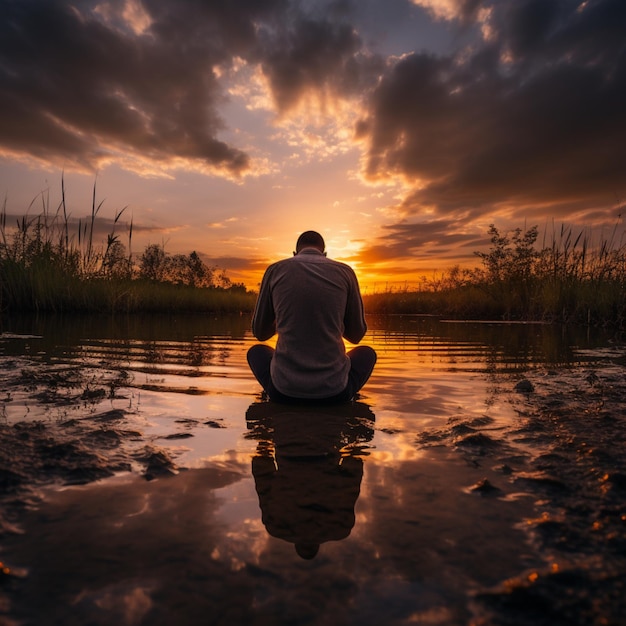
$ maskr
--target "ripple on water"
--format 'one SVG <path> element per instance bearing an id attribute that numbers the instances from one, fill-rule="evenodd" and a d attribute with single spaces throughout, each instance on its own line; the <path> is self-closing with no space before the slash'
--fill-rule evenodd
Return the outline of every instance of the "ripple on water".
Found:
<path id="1" fill-rule="evenodd" d="M 13 577 L 7 586 L 23 611 L 71 610 L 89 620 L 131 623 L 120 607 L 133 606 L 134 619 L 166 624 L 172 616 L 203 619 L 217 609 L 228 623 L 277 623 L 283 618 L 310 623 L 366 623 L 499 624 L 618 623 L 624 613 L 626 555 L 624 372 L 615 351 L 560 355 L 544 369 L 539 364 L 561 339 L 547 339 L 547 329 L 479 328 L 465 325 L 444 331 L 432 323 L 397 321 L 389 332 L 374 322 L 369 338 L 380 354 L 377 369 L 361 400 L 376 419 L 350 447 L 342 439 L 329 456 L 310 454 L 318 439 L 295 440 L 291 421 L 272 414 L 272 423 L 245 419 L 258 402 L 259 389 L 246 370 L 245 353 L 252 340 L 244 330 L 212 337 L 203 319 L 201 332 L 168 324 L 175 337 L 148 338 L 149 324 L 131 338 L 99 338 L 97 328 L 71 346 L 40 345 L 50 333 L 0 337 L 3 420 L 0 424 L 0 484 L 5 502 L 18 503 L 1 518 L 13 572 L 33 572 L 24 578 Z M 279 527 L 286 538 L 335 514 L 352 524 L 344 540 L 321 543 L 312 560 L 301 560 L 291 542 L 269 532 Z M 333 484 L 351 497 L 316 500 L 318 487 Z M 286 523 L 279 513 L 294 509 L 300 498 L 305 502 Z M 62 491 L 39 489 L 52 483 L 66 485 Z M 71 338 L 73 328 L 53 335 Z M 294 488 L 293 475 L 306 477 Z M 585 337 L 567 343 L 584 345 Z M 19 343 L 22 353 L 9 354 Z M 331 502 L 343 502 L 337 513 Z"/>

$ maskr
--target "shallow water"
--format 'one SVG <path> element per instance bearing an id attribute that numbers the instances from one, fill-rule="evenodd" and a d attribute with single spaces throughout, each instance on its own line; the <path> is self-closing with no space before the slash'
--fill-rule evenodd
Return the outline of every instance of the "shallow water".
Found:
<path id="1" fill-rule="evenodd" d="M 200 317 L 4 320 L 0 342 L 3 513 L 1 618 L 29 624 L 460 624 L 619 623 L 620 600 L 588 598 L 589 582 L 610 574 L 623 591 L 623 562 L 606 546 L 622 546 L 626 512 L 619 508 L 623 455 L 614 455 L 607 466 L 617 487 L 602 500 L 603 511 L 613 507 L 604 542 L 594 549 L 564 549 L 547 534 L 568 505 L 562 494 L 568 480 L 587 481 L 549 458 L 570 454 L 554 445 L 576 435 L 562 419 L 531 429 L 536 413 L 568 404 L 583 417 L 589 406 L 609 403 L 609 387 L 623 384 L 623 350 L 618 336 L 537 324 L 463 323 L 411 316 L 371 318 L 365 342 L 378 350 L 377 367 L 357 402 L 337 407 L 283 407 L 263 401 L 244 357 L 252 342 L 247 316 L 225 318 Z M 529 613 L 510 601 L 516 594 L 544 602 L 543 613 Z M 554 577 L 562 570 L 588 578 L 568 583 Z M 525 394 L 514 388 L 522 379 L 536 390 Z M 598 518 L 578 534 L 588 539 Z M 587 428 L 581 436 L 591 444 L 596 435 Z M 571 505 L 591 507 L 592 495 Z M 605 457 L 611 453 L 610 442 L 599 446 Z"/>

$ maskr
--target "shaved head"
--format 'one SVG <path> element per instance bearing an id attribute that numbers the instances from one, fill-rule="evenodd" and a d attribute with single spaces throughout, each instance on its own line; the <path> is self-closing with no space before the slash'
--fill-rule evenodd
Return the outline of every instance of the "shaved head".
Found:
<path id="1" fill-rule="evenodd" d="M 300 235 L 297 241 L 296 246 L 296 252 L 300 252 L 303 248 L 312 247 L 317 249 L 321 252 L 325 252 L 325 243 L 323 238 L 320 234 L 315 231 L 306 231 Z"/>

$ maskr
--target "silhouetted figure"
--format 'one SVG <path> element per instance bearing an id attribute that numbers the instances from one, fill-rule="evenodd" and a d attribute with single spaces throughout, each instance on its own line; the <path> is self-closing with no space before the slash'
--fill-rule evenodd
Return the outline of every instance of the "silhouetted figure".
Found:
<path id="1" fill-rule="evenodd" d="M 252 404 L 246 416 L 251 437 L 258 440 L 257 454 L 251 462 L 264 525 L 271 535 L 294 544 L 296 551 L 302 558 L 311 559 L 315 557 L 322 543 L 344 539 L 350 534 L 355 522 L 354 507 L 359 495 L 363 471 L 363 460 L 357 455 L 363 453 L 363 446 L 372 439 L 374 415 L 366 404 L 356 402 L 332 406 L 288 407 L 271 403 Z"/>
<path id="2" fill-rule="evenodd" d="M 248 352 L 248 362 L 253 373 L 271 400 L 286 403 L 306 402 L 311 400 L 335 403 L 351 400 L 367 381 L 376 363 L 376 353 L 370 346 L 359 346 L 346 353 L 343 338 L 355 344 L 360 342 L 367 330 L 358 282 L 354 272 L 348 265 L 326 258 L 323 236 L 314 231 L 306 231 L 298 239 L 293 257 L 282 260 L 269 266 L 264 275 L 256 305 L 252 323 L 253 334 L 261 341 L 269 340 L 274 334 L 278 335 L 276 350 L 266 345 L 254 345 Z"/>

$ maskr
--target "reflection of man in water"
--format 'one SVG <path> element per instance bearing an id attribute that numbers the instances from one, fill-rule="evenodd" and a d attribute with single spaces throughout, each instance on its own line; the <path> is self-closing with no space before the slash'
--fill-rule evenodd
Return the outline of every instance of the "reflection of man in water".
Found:
<path id="1" fill-rule="evenodd" d="M 251 463 L 264 525 L 271 535 L 294 544 L 296 551 L 302 558 L 313 559 L 323 542 L 343 540 L 350 534 L 355 522 L 354 507 L 359 495 L 363 471 L 363 460 L 357 456 L 361 451 L 361 446 L 372 439 L 374 415 L 366 404 L 353 403 L 323 410 L 317 407 L 287 408 L 269 402 L 251 405 L 246 416 L 252 437 L 259 441 L 257 453 Z"/>
<path id="2" fill-rule="evenodd" d="M 262 514 L 262 520 L 269 534 L 294 544 L 297 553 L 303 558 L 310 559 L 317 554 L 320 544 L 329 541 L 337 541 L 348 537 L 355 522 L 354 507 L 359 495 L 364 463 L 360 458 L 333 459 L 324 457 L 304 460 L 285 457 L 276 459 L 269 457 L 256 456 L 251 463 Z"/>
<path id="3" fill-rule="evenodd" d="M 366 382 L 372 372 L 376 359 L 376 352 L 368 346 L 359 346 L 346 353 L 343 337 L 352 343 L 359 343 L 367 330 L 363 312 L 363 305 L 356 276 L 349 266 L 326 257 L 324 239 L 316 231 L 308 231 L 299 236 L 294 256 L 270 265 L 264 275 L 252 322 L 252 330 L 257 339 L 264 341 L 278 334 L 276 350 L 266 345 L 254 345 L 248 352 L 248 361 L 253 373 L 271 399 L 278 402 L 300 402 L 308 400 L 342 402 L 351 400 Z"/>

